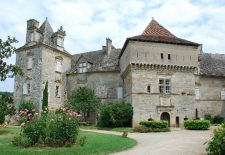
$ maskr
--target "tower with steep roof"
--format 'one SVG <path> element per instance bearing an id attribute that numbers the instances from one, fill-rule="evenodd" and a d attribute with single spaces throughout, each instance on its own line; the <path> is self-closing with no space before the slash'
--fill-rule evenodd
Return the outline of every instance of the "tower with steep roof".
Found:
<path id="1" fill-rule="evenodd" d="M 120 61 L 120 70 L 124 83 L 124 98 L 125 102 L 131 103 L 134 109 L 133 122 L 134 126 L 138 125 L 140 120 L 146 120 L 150 117 L 157 120 L 164 119 L 168 120 L 170 125 L 174 126 L 177 124 L 182 123 L 185 117 L 189 118 L 195 115 L 195 74 L 197 74 L 199 64 L 198 59 L 198 55 L 201 54 L 201 45 L 178 37 L 173 34 L 157 22 L 153 18 L 145 29 L 142 34 L 133 37 L 127 38 L 119 57 Z"/>
<path id="2" fill-rule="evenodd" d="M 24 76 L 16 76 L 15 79 L 14 94 L 15 100 L 17 107 L 21 99 L 32 100 L 35 102 L 37 108 L 41 109 L 42 98 L 42 94 L 45 84 L 48 80 L 49 90 L 49 108 L 54 109 L 60 106 L 65 101 L 66 97 L 66 71 L 70 69 L 70 62 L 71 56 L 64 48 L 64 38 L 66 34 L 62 26 L 57 30 L 59 31 L 54 32 L 47 18 L 40 27 L 39 22 L 33 19 L 27 20 L 27 25 L 26 40 L 25 45 L 17 49 L 16 54 L 16 65 L 21 66 L 24 72 Z"/>

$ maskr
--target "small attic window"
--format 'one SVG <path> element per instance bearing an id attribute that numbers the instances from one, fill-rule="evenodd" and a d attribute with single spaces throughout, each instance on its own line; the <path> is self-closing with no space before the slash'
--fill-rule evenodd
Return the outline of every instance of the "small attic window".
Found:
<path id="1" fill-rule="evenodd" d="M 57 45 L 63 47 L 63 38 L 62 37 L 58 37 L 57 41 Z"/>
<path id="2" fill-rule="evenodd" d="M 55 62 L 56 66 L 55 65 L 56 72 L 60 72 L 61 74 L 62 70 L 62 60 L 58 59 L 57 58 Z"/>
<path id="3" fill-rule="evenodd" d="M 79 73 L 83 73 L 87 72 L 87 63 L 80 63 L 79 66 Z"/>

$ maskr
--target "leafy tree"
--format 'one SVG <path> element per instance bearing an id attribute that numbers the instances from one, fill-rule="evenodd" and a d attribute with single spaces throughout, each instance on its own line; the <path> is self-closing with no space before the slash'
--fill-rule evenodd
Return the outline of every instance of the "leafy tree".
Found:
<path id="1" fill-rule="evenodd" d="M 18 74 L 22 75 L 22 69 L 19 67 L 15 65 L 9 64 L 6 63 L 5 60 L 10 57 L 14 52 L 15 54 L 15 50 L 16 48 L 11 44 L 16 43 L 19 42 L 14 38 L 12 38 L 8 37 L 6 41 L 2 41 L 4 40 L 0 39 L 0 80 L 3 81 L 7 78 L 10 77 L 14 77 L 14 75 Z"/>
<path id="2" fill-rule="evenodd" d="M 87 87 L 82 87 L 78 89 L 73 91 L 72 94 L 69 99 L 68 102 L 72 109 L 77 111 L 81 111 L 83 115 L 84 119 L 84 121 L 87 121 L 89 119 L 90 115 L 91 112 L 95 112 L 99 109 L 100 105 L 100 101 L 95 95 L 93 91 Z"/>
<path id="3" fill-rule="evenodd" d="M 42 107 L 42 110 L 45 111 L 46 111 L 46 110 L 48 107 L 48 80 L 45 85 L 45 87 L 43 93 Z"/>
<path id="4" fill-rule="evenodd" d="M 15 114 L 16 109 L 15 108 L 13 104 L 14 103 L 13 98 L 13 97 L 5 95 L 6 94 L 2 94 L 0 97 L 0 124 L 3 124 L 5 120 L 5 116 L 7 115 L 11 115 Z"/>

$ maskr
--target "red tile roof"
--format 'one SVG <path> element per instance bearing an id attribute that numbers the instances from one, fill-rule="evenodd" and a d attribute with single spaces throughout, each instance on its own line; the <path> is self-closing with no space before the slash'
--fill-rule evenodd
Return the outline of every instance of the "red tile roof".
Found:
<path id="1" fill-rule="evenodd" d="M 183 39 L 177 37 L 170 32 L 165 28 L 159 24 L 156 20 L 152 19 L 151 21 L 145 29 L 141 35 L 136 36 L 128 38 L 127 38 L 125 43 L 121 51 L 119 58 L 122 56 L 124 49 L 125 51 L 126 45 L 127 45 L 129 41 L 133 41 L 148 42 L 164 43 L 169 44 L 175 44 L 180 45 L 193 46 L 198 47 L 200 44 Z"/>

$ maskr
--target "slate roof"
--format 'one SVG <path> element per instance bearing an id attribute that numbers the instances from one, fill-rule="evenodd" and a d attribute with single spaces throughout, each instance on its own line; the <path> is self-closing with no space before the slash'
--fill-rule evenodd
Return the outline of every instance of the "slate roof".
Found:
<path id="1" fill-rule="evenodd" d="M 71 64 L 71 71 L 70 69 L 69 73 L 77 73 L 78 71 L 78 66 L 82 61 L 80 60 L 82 57 L 91 64 L 90 69 L 89 67 L 88 72 L 94 72 L 98 71 L 102 72 L 109 71 L 119 71 L 119 59 L 118 59 L 121 49 L 117 49 L 113 47 L 112 46 L 112 50 L 110 54 L 108 55 L 105 49 L 94 51 L 82 53 L 72 55 Z"/>
<path id="2" fill-rule="evenodd" d="M 46 17 L 46 19 L 43 23 L 37 30 L 37 32 L 41 34 L 41 36 L 39 40 L 38 39 L 38 43 L 40 43 L 44 44 L 53 48 L 57 48 L 57 45 L 54 43 L 53 38 L 53 37 L 55 33 L 52 28 L 50 24 L 47 19 Z M 66 54 L 69 55 L 71 54 L 64 49 L 62 50 L 64 51 L 60 50 L 61 52 Z M 29 46 L 25 45 L 23 46 L 16 50 L 22 49 L 27 47 Z"/>
<path id="3" fill-rule="evenodd" d="M 200 75 L 217 76 L 225 76 L 225 54 L 215 54 L 203 53 L 200 57 L 200 73 L 199 73 Z"/>
<path id="4" fill-rule="evenodd" d="M 171 44 L 185 45 L 190 46 L 198 46 L 201 44 L 196 43 L 183 39 L 179 38 L 174 35 L 169 31 L 157 22 L 156 20 L 152 19 L 151 21 L 145 29 L 141 35 L 134 36 L 134 37 L 127 38 L 123 47 L 121 51 L 121 53 L 119 57 L 121 57 L 129 41 L 133 41 L 148 42 L 164 43 Z"/>

